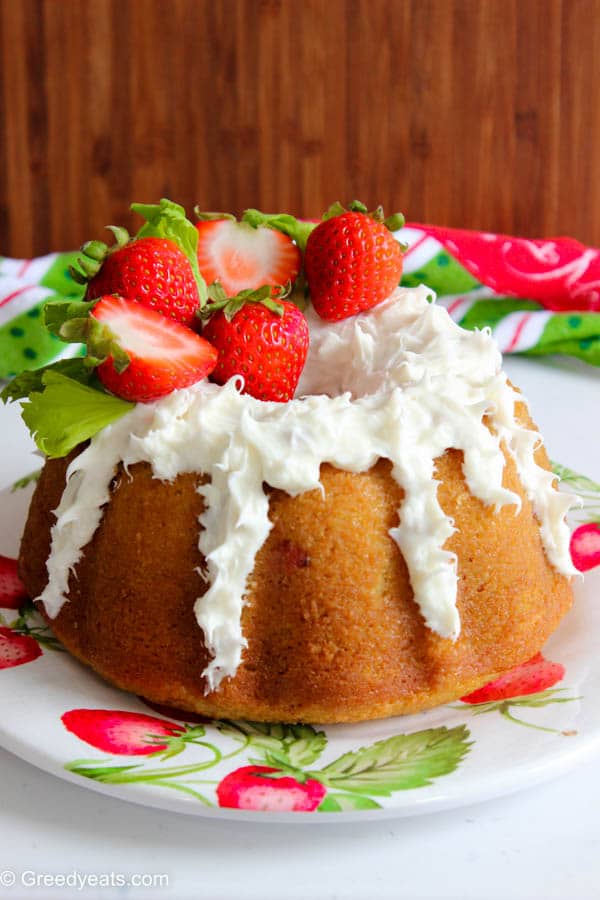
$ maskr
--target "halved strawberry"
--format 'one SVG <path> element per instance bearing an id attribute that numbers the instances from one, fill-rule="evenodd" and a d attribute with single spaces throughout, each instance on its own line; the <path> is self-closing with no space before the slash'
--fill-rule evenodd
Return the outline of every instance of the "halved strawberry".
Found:
<path id="1" fill-rule="evenodd" d="M 159 398 L 174 390 L 187 387 L 206 377 L 216 366 L 218 351 L 206 340 L 188 328 L 149 309 L 136 302 L 112 296 L 105 296 L 97 303 L 91 314 L 96 319 L 108 326 L 118 345 L 130 357 L 126 368 L 115 365 L 112 355 L 97 367 L 98 376 L 106 388 L 121 398 L 135 402 L 148 402 Z"/>
<path id="2" fill-rule="evenodd" d="M 237 222 L 229 218 L 197 222 L 199 236 L 197 252 L 200 271 L 208 285 L 218 280 L 228 296 L 235 296 L 243 289 L 253 289 L 266 285 L 284 285 L 295 281 L 301 269 L 301 254 L 299 249 L 289 237 L 279 231 L 266 227 L 254 227 L 245 222 Z"/>

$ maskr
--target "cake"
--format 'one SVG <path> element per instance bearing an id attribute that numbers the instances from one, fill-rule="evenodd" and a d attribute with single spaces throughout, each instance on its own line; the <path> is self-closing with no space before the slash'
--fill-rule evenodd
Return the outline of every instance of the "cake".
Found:
<path id="1" fill-rule="evenodd" d="M 153 701 L 213 717 L 300 722 L 348 722 L 416 712 L 462 696 L 537 653 L 572 604 L 569 534 L 564 518 L 570 499 L 558 492 L 539 433 L 531 421 L 525 401 L 502 372 L 500 355 L 488 332 L 468 332 L 456 326 L 426 288 L 396 289 L 382 303 L 337 322 L 325 322 L 310 308 L 305 312 L 311 338 L 308 355 L 294 398 L 284 403 L 261 400 L 242 392 L 243 382 L 235 375 L 220 386 L 205 379 L 152 402 L 139 403 L 65 458 L 48 459 L 33 498 L 19 556 L 21 577 L 68 651 L 114 685 Z"/>

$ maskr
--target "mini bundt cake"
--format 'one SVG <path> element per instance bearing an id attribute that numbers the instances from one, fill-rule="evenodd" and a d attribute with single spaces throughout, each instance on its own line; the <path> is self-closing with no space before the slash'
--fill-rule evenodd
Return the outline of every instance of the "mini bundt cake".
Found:
<path id="1" fill-rule="evenodd" d="M 359 315 L 328 325 L 308 310 L 311 349 L 295 398 L 287 403 L 264 402 L 242 393 L 235 377 L 222 386 L 204 381 L 152 403 L 141 403 L 65 459 L 48 460 L 33 499 L 19 557 L 22 578 L 66 648 L 113 684 L 156 702 L 211 716 L 269 721 L 347 722 L 414 712 L 455 699 L 537 653 L 572 603 L 565 496 L 557 492 L 542 443 L 520 396 L 501 371 L 501 358 L 488 333 L 463 331 L 421 289 L 395 291 L 387 301 Z"/>

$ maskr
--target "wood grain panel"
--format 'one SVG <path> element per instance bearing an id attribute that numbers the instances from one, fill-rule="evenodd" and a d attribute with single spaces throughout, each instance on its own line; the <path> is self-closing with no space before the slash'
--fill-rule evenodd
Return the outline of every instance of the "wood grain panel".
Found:
<path id="1" fill-rule="evenodd" d="M 249 205 L 308 216 L 318 215 L 334 199 L 358 198 L 403 210 L 413 220 L 534 235 L 571 234 L 588 243 L 600 244 L 600 103 L 600 0 L 116 0 L 0 0 L 0 251 L 21 257 L 76 246 L 111 222 L 130 222 L 128 203 L 168 195 L 187 205 L 240 212 Z"/>

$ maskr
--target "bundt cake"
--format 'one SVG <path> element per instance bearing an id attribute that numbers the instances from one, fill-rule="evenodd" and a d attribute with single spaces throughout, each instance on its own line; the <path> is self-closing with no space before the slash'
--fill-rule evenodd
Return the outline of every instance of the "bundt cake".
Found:
<path id="1" fill-rule="evenodd" d="M 488 333 L 459 329 L 424 287 L 395 291 L 382 304 L 338 322 L 326 323 L 309 308 L 310 348 L 294 399 L 284 403 L 262 401 L 244 392 L 237 376 L 220 385 L 204 380 L 150 403 L 140 403 L 65 458 L 47 461 L 34 496 L 21 546 L 20 569 L 23 580 L 66 648 L 113 684 L 156 702 L 211 716 L 269 721 L 346 722 L 414 712 L 458 698 L 539 651 L 571 604 L 569 537 L 564 517 L 570 498 L 558 493 L 540 437 L 519 394 L 501 370 L 501 357 Z"/>

